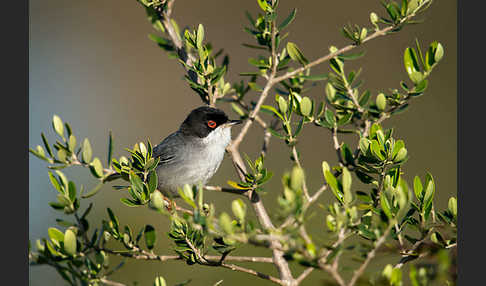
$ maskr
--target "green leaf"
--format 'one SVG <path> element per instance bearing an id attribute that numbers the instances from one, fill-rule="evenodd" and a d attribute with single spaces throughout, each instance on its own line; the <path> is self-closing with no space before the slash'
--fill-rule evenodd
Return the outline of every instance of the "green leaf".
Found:
<path id="1" fill-rule="evenodd" d="M 67 253 L 72 256 L 77 253 L 77 245 L 76 234 L 72 231 L 73 230 L 67 229 L 64 235 L 64 249 L 66 252 Z"/>
<path id="2" fill-rule="evenodd" d="M 45 147 L 50 157 L 53 157 L 53 154 L 49 144 L 48 141 L 43 133 L 41 133 L 42 140 Z"/>
<path id="3" fill-rule="evenodd" d="M 56 228 L 52 227 L 48 228 L 48 235 L 51 240 L 55 245 L 59 247 L 60 246 L 60 242 L 63 242 L 64 240 L 64 235 L 61 231 Z"/>
<path id="4" fill-rule="evenodd" d="M 95 157 L 91 163 L 90 164 L 90 169 L 95 177 L 101 178 L 103 175 L 103 167 L 99 158 Z"/>
<path id="5" fill-rule="evenodd" d="M 396 162 L 400 162 L 404 160 L 406 158 L 407 154 L 407 149 L 404 147 L 400 149 L 397 154 L 393 161 Z"/>
<path id="6" fill-rule="evenodd" d="M 286 47 L 289 55 L 293 60 L 297 61 L 303 65 L 309 64 L 308 63 L 308 61 L 304 56 L 297 46 L 297 45 L 291 42 L 288 42 Z"/>
<path id="7" fill-rule="evenodd" d="M 296 14 L 296 9 L 294 8 L 287 18 L 278 26 L 278 30 L 282 30 L 288 26 L 295 18 Z"/>
<path id="8" fill-rule="evenodd" d="M 457 199 L 455 197 L 451 197 L 448 202 L 448 210 L 450 211 L 454 218 L 457 217 Z"/>
<path id="9" fill-rule="evenodd" d="M 232 219 L 230 217 L 226 212 L 222 212 L 219 218 L 219 225 L 223 231 L 227 234 L 233 234 L 234 232 L 232 223 Z"/>
<path id="10" fill-rule="evenodd" d="M 113 146 L 113 140 L 112 133 L 110 130 L 109 134 L 108 145 L 107 162 L 107 166 L 110 166 L 112 160 Z"/>
<path id="11" fill-rule="evenodd" d="M 353 199 L 351 191 L 351 186 L 352 180 L 351 175 L 347 168 L 345 166 L 343 169 L 342 183 L 343 191 L 343 201 L 346 205 L 350 203 L 351 203 L 352 199 Z"/>
<path id="12" fill-rule="evenodd" d="M 64 138 L 64 125 L 61 119 L 58 115 L 55 115 L 54 114 L 52 124 L 53 122 L 53 127 L 56 133 L 63 138 Z"/>
<path id="13" fill-rule="evenodd" d="M 263 11 L 266 12 L 268 12 L 266 11 L 270 8 L 269 5 L 268 5 L 266 0 L 257 0 L 258 4 Z"/>
<path id="14" fill-rule="evenodd" d="M 150 225 L 146 225 L 144 231 L 145 243 L 148 249 L 151 250 L 152 250 L 155 245 L 156 241 L 156 233 L 154 228 Z"/>
<path id="15" fill-rule="evenodd" d="M 330 171 L 330 167 L 328 163 L 325 161 L 323 161 L 322 164 L 322 168 L 324 176 L 325 176 L 325 172 L 328 171 Z"/>
<path id="16" fill-rule="evenodd" d="M 418 84 L 424 80 L 424 75 L 420 72 L 412 72 L 409 76 L 412 82 L 415 82 L 413 83 Z"/>
<path id="17" fill-rule="evenodd" d="M 303 79 L 311 81 L 320 81 L 328 79 L 328 74 L 326 73 L 324 74 L 320 74 L 305 76 L 307 75 L 300 76 L 301 79 Z"/>
<path id="18" fill-rule="evenodd" d="M 119 223 L 117 218 L 113 212 L 110 208 L 107 208 L 107 211 L 111 221 L 113 224 L 113 226 L 117 233 L 119 232 Z"/>
<path id="19" fill-rule="evenodd" d="M 329 124 L 329 125 L 334 126 L 335 124 L 335 118 L 334 114 L 331 110 L 326 108 L 324 115 L 326 120 Z"/>
<path id="20" fill-rule="evenodd" d="M 434 197 L 435 191 L 435 184 L 432 175 L 429 173 L 426 174 L 425 187 L 425 192 L 423 201 L 424 203 L 424 207 L 427 208 L 431 205 Z"/>
<path id="21" fill-rule="evenodd" d="M 271 111 L 273 113 L 283 121 L 285 121 L 285 120 L 282 115 L 282 114 L 279 113 L 273 106 L 267 105 L 262 105 L 261 108 L 265 110 Z"/>
<path id="22" fill-rule="evenodd" d="M 381 161 L 384 161 L 385 159 L 385 158 L 381 152 L 381 148 L 380 145 L 377 140 L 372 140 L 371 143 L 371 151 L 374 156 Z"/>
<path id="23" fill-rule="evenodd" d="M 383 93 L 379 93 L 376 99 L 376 103 L 377 107 L 380 111 L 384 111 L 386 107 L 386 98 L 384 94 Z"/>
<path id="24" fill-rule="evenodd" d="M 153 286 L 166 286 L 166 282 L 164 278 L 162 276 L 158 276 L 157 278 L 156 276 Z"/>
<path id="25" fill-rule="evenodd" d="M 414 72 L 419 72 L 420 70 L 416 53 L 414 49 L 409 47 L 408 46 L 405 50 L 404 55 L 404 62 L 405 68 L 410 77 Z"/>
<path id="26" fill-rule="evenodd" d="M 88 163 L 88 165 L 91 161 L 92 153 L 91 145 L 88 139 L 86 137 L 83 142 L 82 150 L 83 148 L 82 154 L 82 158 L 83 162 Z"/>
<path id="27" fill-rule="evenodd" d="M 120 201 L 124 204 L 129 207 L 138 207 L 140 205 L 137 201 L 125 198 L 120 198 Z"/>
<path id="28" fill-rule="evenodd" d="M 282 114 L 286 114 L 288 110 L 288 106 L 287 102 L 283 96 L 279 96 L 278 99 L 278 103 L 279 109 Z"/>
<path id="29" fill-rule="evenodd" d="M 237 217 L 240 222 L 241 223 L 243 223 L 245 221 L 246 211 L 246 205 L 244 204 L 242 200 L 238 199 L 232 201 L 232 208 L 233 214 Z"/>
<path id="30" fill-rule="evenodd" d="M 370 142 L 372 142 L 368 139 L 364 137 L 361 137 L 359 142 L 359 146 L 360 150 L 363 155 L 366 155 L 368 150 L 369 150 Z"/>
<path id="31" fill-rule="evenodd" d="M 81 196 L 83 198 L 88 198 L 93 196 L 98 193 L 102 186 L 103 186 L 103 182 L 98 183 L 92 190 L 91 190 L 87 193 Z"/>
<path id="32" fill-rule="evenodd" d="M 200 49 L 202 48 L 202 44 L 204 37 L 204 28 L 202 24 L 200 24 L 198 25 L 197 36 L 197 48 Z"/>
<path id="33" fill-rule="evenodd" d="M 388 218 L 392 218 L 391 206 L 386 195 L 382 193 L 380 199 L 381 206 L 383 210 Z"/>
<path id="34" fill-rule="evenodd" d="M 156 172 L 155 171 L 151 171 L 149 175 L 148 184 L 148 188 L 150 193 L 151 193 L 155 190 L 156 190 L 158 182 L 158 177 Z"/>
<path id="35" fill-rule="evenodd" d="M 158 210 L 163 210 L 165 207 L 164 198 L 160 191 L 156 190 L 151 194 L 151 207 L 152 207 Z"/>
<path id="36" fill-rule="evenodd" d="M 51 183 L 54 187 L 59 193 L 64 194 L 64 190 L 63 189 L 56 178 L 55 177 L 49 170 L 48 172 L 49 178 L 51 182 Z"/>
<path id="37" fill-rule="evenodd" d="M 76 199 L 76 187 L 74 183 L 75 182 L 69 181 L 68 186 L 68 194 L 69 198 L 73 203 Z"/>
<path id="38" fill-rule="evenodd" d="M 435 62 L 439 62 L 442 58 L 444 54 L 444 50 L 442 45 L 439 43 L 438 42 L 436 48 L 435 52 L 434 57 Z"/>
<path id="39" fill-rule="evenodd" d="M 300 109 L 301 113 L 305 116 L 310 116 L 312 112 L 312 107 L 313 105 L 311 100 L 307 97 L 303 97 L 300 103 Z"/>
<path id="40" fill-rule="evenodd" d="M 294 166 L 291 171 L 290 180 L 290 185 L 291 189 L 296 190 L 301 190 L 305 179 L 305 175 L 303 169 L 297 166 Z"/>
<path id="41" fill-rule="evenodd" d="M 129 178 L 131 185 L 135 192 L 140 193 L 144 192 L 143 191 L 143 183 L 141 179 L 134 171 L 130 171 L 129 176 Z"/>
<path id="42" fill-rule="evenodd" d="M 329 170 L 325 170 L 324 173 L 325 178 L 327 183 L 330 187 L 333 193 L 337 199 L 341 202 L 343 202 L 343 195 L 340 190 L 339 187 L 337 179 L 334 176 Z"/>
<path id="43" fill-rule="evenodd" d="M 423 187 L 420 178 L 417 176 L 415 176 L 414 179 L 414 191 L 415 195 L 418 200 L 418 201 L 422 202 L 423 200 L 424 193 L 423 192 Z"/>

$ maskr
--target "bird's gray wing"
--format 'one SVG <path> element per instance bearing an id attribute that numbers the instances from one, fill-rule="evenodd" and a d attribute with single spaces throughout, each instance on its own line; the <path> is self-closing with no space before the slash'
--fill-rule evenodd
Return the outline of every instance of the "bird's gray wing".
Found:
<path id="1" fill-rule="evenodd" d="M 158 166 L 170 164 L 178 161 L 178 151 L 177 147 L 182 147 L 183 141 L 179 133 L 174 132 L 163 140 L 160 144 L 154 146 L 153 151 L 153 158 L 160 158 Z"/>

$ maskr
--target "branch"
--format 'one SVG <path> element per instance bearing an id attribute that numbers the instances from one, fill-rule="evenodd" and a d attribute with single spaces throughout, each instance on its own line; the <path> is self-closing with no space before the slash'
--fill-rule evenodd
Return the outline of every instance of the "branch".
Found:
<path id="1" fill-rule="evenodd" d="M 374 248 L 368 253 L 366 258 L 364 262 L 354 274 L 348 285 L 349 286 L 353 286 L 356 282 L 358 278 L 362 275 L 369 263 L 375 256 L 377 251 L 386 240 L 387 237 L 393 227 L 394 223 L 390 223 L 388 227 L 382 236 L 377 240 Z"/>
<path id="2" fill-rule="evenodd" d="M 283 281 L 279 279 L 274 277 L 257 271 L 232 264 L 228 264 L 223 262 L 220 266 L 230 269 L 234 271 L 238 271 L 250 274 L 258 277 L 264 279 L 269 280 L 273 282 L 281 285 L 285 285 Z"/>
<path id="3" fill-rule="evenodd" d="M 334 52 L 322 57 L 315 60 L 299 68 L 280 76 L 272 79 L 277 83 L 292 77 L 312 67 L 327 61 L 341 54 L 351 50 L 358 46 L 355 44 L 350 44 Z M 417 11 L 430 2 L 431 1 L 425 1 L 417 7 L 415 11 L 406 17 L 403 18 L 400 22 L 396 24 L 376 31 L 361 41 L 361 45 L 373 39 L 378 37 L 387 35 L 387 34 L 415 16 Z"/>
<path id="4" fill-rule="evenodd" d="M 294 159 L 296 163 L 299 168 L 303 169 L 298 155 L 297 150 L 294 144 L 292 147 L 292 152 Z M 303 182 L 302 187 L 304 195 L 307 201 L 310 200 L 310 196 L 307 188 L 306 181 L 304 178 Z"/>

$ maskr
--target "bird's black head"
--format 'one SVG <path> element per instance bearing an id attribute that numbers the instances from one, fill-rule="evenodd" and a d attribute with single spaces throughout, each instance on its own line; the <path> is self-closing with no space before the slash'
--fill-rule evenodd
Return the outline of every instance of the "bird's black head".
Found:
<path id="1" fill-rule="evenodd" d="M 198 136 L 196 137 L 204 138 L 214 130 L 223 125 L 228 127 L 242 122 L 239 120 L 229 120 L 227 115 L 223 111 L 219 109 L 206 106 L 201 106 L 191 111 L 182 124 L 180 128 L 181 132 L 187 135 Z"/>

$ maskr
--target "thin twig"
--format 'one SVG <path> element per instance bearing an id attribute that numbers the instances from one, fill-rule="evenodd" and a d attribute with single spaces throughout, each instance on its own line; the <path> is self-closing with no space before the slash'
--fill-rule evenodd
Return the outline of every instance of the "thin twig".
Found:
<path id="1" fill-rule="evenodd" d="M 297 285 L 301 283 L 305 278 L 307 278 L 308 275 L 310 275 L 310 273 L 316 268 L 310 267 L 306 268 L 296 279 Z"/>
<path id="2" fill-rule="evenodd" d="M 250 269 L 242 267 L 237 265 L 224 263 L 221 263 L 221 266 L 225 268 L 232 269 L 230 270 L 237 271 L 247 273 L 258 277 L 264 279 L 271 281 L 280 285 L 285 285 L 283 281 L 275 277 Z"/>
<path id="3" fill-rule="evenodd" d="M 299 168 L 303 169 L 299 157 L 297 150 L 295 145 L 292 146 L 292 151 L 293 157 L 296 163 Z M 307 201 L 311 198 L 310 197 L 306 183 L 306 182 L 305 178 L 303 181 L 302 188 L 304 195 Z"/>
<path id="4" fill-rule="evenodd" d="M 373 249 L 368 253 L 366 258 L 365 260 L 358 269 L 354 273 L 354 274 L 349 283 L 348 286 L 352 286 L 356 283 L 358 279 L 364 272 L 366 268 L 370 262 L 375 256 L 377 251 L 382 245 L 386 240 L 386 239 L 394 225 L 393 223 L 390 223 L 388 227 L 382 236 L 377 240 Z"/>

